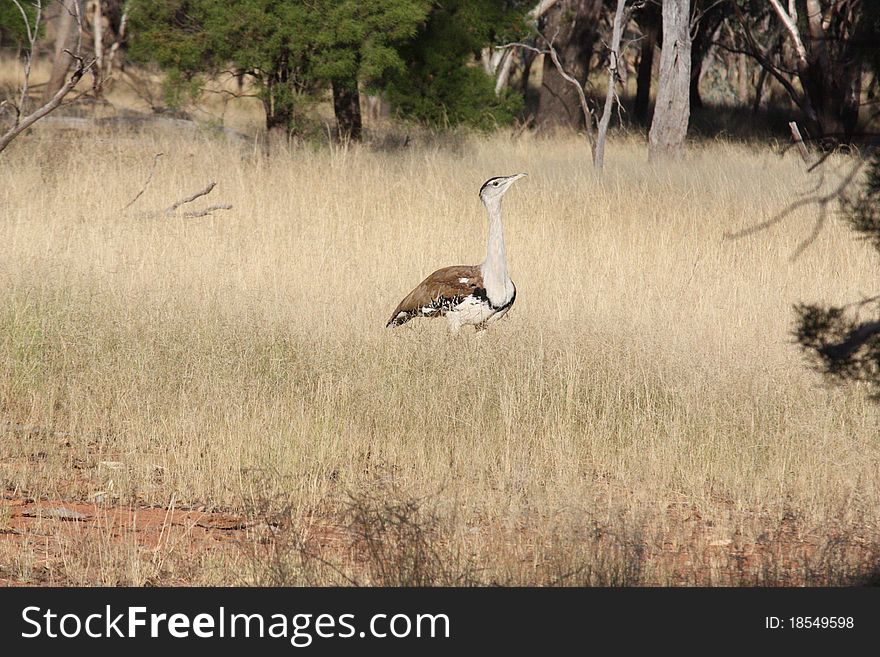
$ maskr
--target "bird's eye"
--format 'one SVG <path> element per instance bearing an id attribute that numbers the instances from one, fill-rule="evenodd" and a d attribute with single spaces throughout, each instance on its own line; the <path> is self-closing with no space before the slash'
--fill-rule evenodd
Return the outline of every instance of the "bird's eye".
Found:
<path id="1" fill-rule="evenodd" d="M 497 187 L 499 183 L 496 181 L 495 181 L 492 183 L 494 187 Z"/>

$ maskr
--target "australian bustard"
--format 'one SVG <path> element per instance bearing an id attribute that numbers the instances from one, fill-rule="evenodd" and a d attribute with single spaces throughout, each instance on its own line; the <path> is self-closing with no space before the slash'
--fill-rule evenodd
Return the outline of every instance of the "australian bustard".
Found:
<path id="1" fill-rule="evenodd" d="M 404 298 L 393 312 L 386 326 L 400 326 L 415 317 L 433 317 L 446 316 L 451 331 L 456 331 L 463 325 L 474 325 L 478 331 L 504 316 L 515 301 L 516 289 L 508 274 L 503 232 L 501 202 L 503 196 L 513 183 L 527 174 L 521 173 L 513 175 L 491 178 L 482 185 L 479 195 L 488 212 L 488 244 L 486 259 L 480 265 L 458 265 L 440 269 L 431 274 Z"/>

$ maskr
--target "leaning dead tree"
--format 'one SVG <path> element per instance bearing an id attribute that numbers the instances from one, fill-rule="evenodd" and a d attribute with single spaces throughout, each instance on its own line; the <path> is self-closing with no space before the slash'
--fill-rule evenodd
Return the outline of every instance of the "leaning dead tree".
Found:
<path id="1" fill-rule="evenodd" d="M 601 171 L 604 163 L 604 150 L 607 132 L 614 106 L 621 107 L 620 100 L 616 92 L 617 85 L 620 80 L 620 50 L 623 28 L 629 21 L 630 16 L 636 5 L 632 4 L 627 9 L 627 0 L 618 0 L 612 24 L 612 38 L 609 48 L 608 76 L 606 94 L 601 118 L 598 124 L 596 146 L 594 157 L 594 164 L 596 169 Z"/>
<path id="2" fill-rule="evenodd" d="M 94 65 L 94 59 L 86 61 L 82 54 L 82 16 L 77 3 L 73 4 L 74 15 L 72 18 L 78 27 L 74 50 L 65 49 L 64 53 L 69 55 L 74 64 L 74 71 L 57 90 L 36 109 L 28 113 L 31 68 L 36 52 L 36 45 L 43 8 L 41 0 L 36 0 L 34 17 L 32 22 L 19 0 L 12 0 L 21 13 L 26 29 L 28 44 L 24 65 L 24 77 L 18 102 L 5 101 L 0 105 L 1 109 L 11 108 L 14 115 L 13 125 L 0 137 L 0 153 L 4 150 L 14 139 L 38 121 L 60 106 L 65 97 L 74 89 L 81 79 Z"/>

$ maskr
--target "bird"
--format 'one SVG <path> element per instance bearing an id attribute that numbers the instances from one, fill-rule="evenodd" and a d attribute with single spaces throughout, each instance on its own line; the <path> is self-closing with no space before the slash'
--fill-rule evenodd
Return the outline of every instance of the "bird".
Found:
<path id="1" fill-rule="evenodd" d="M 445 316 L 451 331 L 456 332 L 464 325 L 473 325 L 477 331 L 485 330 L 487 325 L 500 319 L 509 311 L 516 298 L 516 288 L 508 274 L 503 231 L 501 203 L 502 198 L 514 182 L 527 175 L 524 173 L 490 178 L 481 187 L 479 196 L 487 211 L 488 219 L 488 241 L 486 259 L 479 265 L 458 265 L 442 268 L 429 275 L 398 304 L 387 323 L 385 328 L 399 326 L 416 317 L 434 318 Z"/>

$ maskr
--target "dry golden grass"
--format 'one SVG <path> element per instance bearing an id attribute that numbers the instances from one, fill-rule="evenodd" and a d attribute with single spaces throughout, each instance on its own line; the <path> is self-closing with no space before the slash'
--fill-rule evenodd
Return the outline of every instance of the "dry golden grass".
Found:
<path id="1" fill-rule="evenodd" d="M 726 143 L 692 147 L 685 162 L 650 167 L 642 143 L 620 138 L 609 145 L 604 179 L 594 177 L 581 140 L 501 136 L 444 143 L 442 138 L 406 149 L 304 148 L 272 157 L 205 137 L 120 133 L 63 137 L 39 129 L 0 156 L 0 404 L 0 479 L 8 494 L 43 499 L 102 499 L 106 502 L 205 505 L 272 522 L 274 543 L 254 529 L 223 582 L 726 584 L 841 582 L 875 567 L 880 501 L 878 409 L 860 388 L 830 389 L 805 366 L 789 335 L 795 301 L 843 302 L 875 288 L 879 263 L 842 225 L 832 221 L 802 258 L 789 260 L 814 218 L 806 209 L 770 230 L 733 242 L 721 236 L 769 217 L 810 185 L 797 160 Z M 401 296 L 438 266 L 481 261 L 485 247 L 485 217 L 476 192 L 487 177 L 527 170 L 504 200 L 508 253 L 519 297 L 508 317 L 483 336 L 447 334 L 444 321 L 421 320 L 391 331 L 383 323 Z M 230 201 L 234 210 L 199 219 L 144 217 L 211 181 L 219 184 L 207 202 Z M 117 581 L 139 583 L 136 550 L 120 549 Z M 126 213 L 121 210 L 143 185 L 156 152 L 166 152 L 146 193 Z M 334 543 L 335 518 L 361 538 Z M 386 572 L 395 555 L 423 570 Z M 217 580 L 214 567 L 187 575 L 195 583 Z"/>

